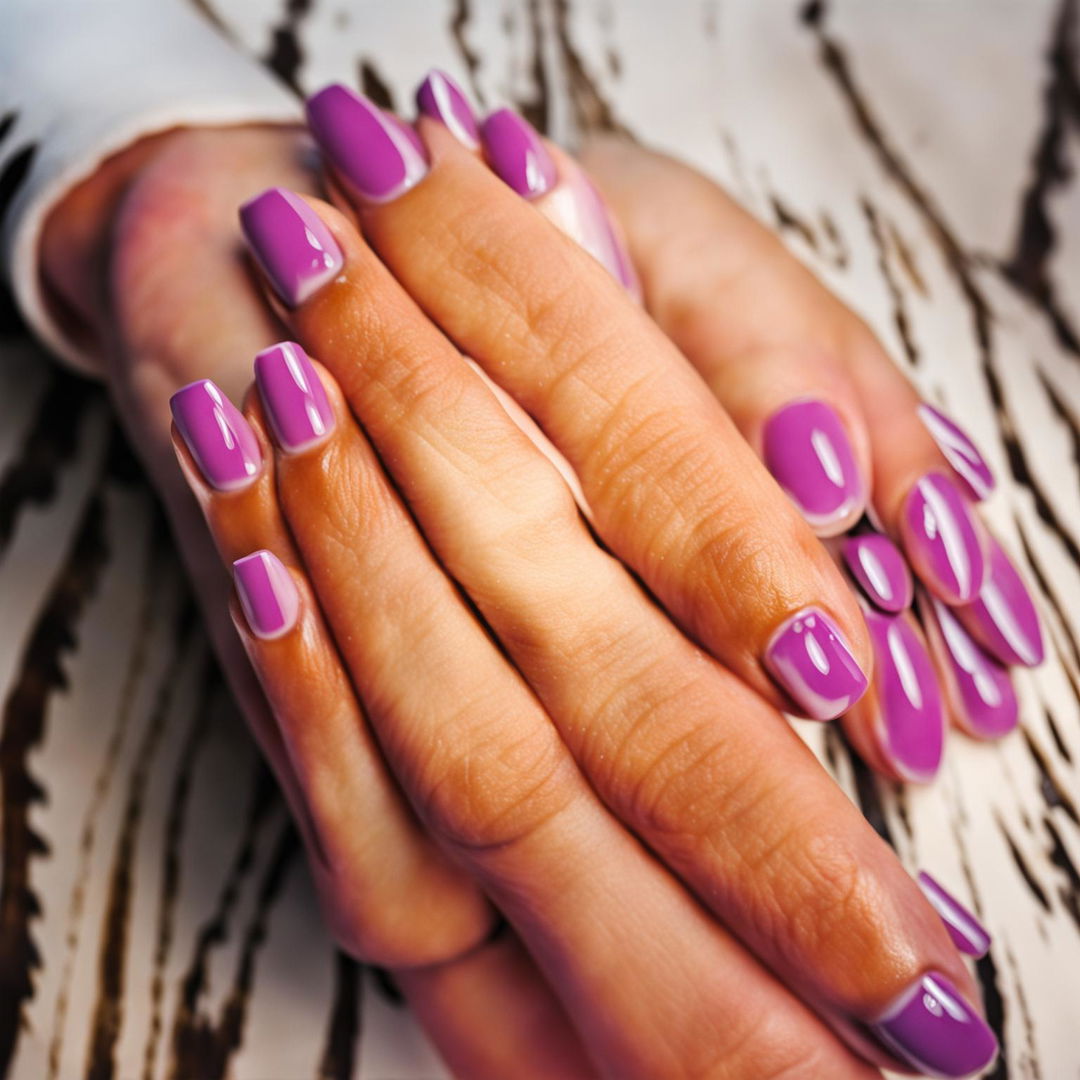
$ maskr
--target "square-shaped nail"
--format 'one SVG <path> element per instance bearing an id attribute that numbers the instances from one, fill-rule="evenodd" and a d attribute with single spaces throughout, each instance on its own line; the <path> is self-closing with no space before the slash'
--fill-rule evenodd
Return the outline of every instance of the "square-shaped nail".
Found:
<path id="1" fill-rule="evenodd" d="M 256 382 L 277 442 L 287 453 L 298 453 L 319 443 L 334 427 L 334 416 L 321 381 L 305 351 L 295 342 L 282 342 L 258 353 L 254 365 Z"/>
<path id="2" fill-rule="evenodd" d="M 234 583 L 248 625 L 254 635 L 267 641 L 283 636 L 295 625 L 299 610 L 299 595 L 296 585 L 287 569 L 275 555 L 267 550 L 260 550 L 233 562 Z"/>
<path id="3" fill-rule="evenodd" d="M 530 124 L 512 110 L 503 108 L 491 113 L 482 123 L 481 134 L 488 162 L 497 175 L 519 194 L 529 199 L 536 198 L 550 190 L 558 180 L 555 163 L 540 137 Z"/>
<path id="4" fill-rule="evenodd" d="M 173 419 L 178 430 L 207 483 L 218 490 L 229 491 L 246 487 L 258 474 L 262 465 L 262 457 L 257 438 L 244 417 L 211 380 L 201 380 L 184 387 L 172 396 L 170 403 Z"/>

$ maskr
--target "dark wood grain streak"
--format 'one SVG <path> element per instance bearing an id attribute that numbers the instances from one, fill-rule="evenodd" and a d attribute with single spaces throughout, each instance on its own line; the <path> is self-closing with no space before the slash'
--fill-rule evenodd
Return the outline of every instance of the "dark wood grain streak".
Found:
<path id="1" fill-rule="evenodd" d="M 480 63 L 479 54 L 468 44 L 467 33 L 472 13 L 469 0 L 454 0 L 453 10 L 450 18 L 449 27 L 452 42 L 465 67 L 471 91 L 477 103 L 482 107 L 486 104 L 484 94 L 478 78 Z"/>
<path id="2" fill-rule="evenodd" d="M 569 27 L 570 15 L 569 0 L 554 0 L 554 25 L 555 35 L 564 69 L 562 82 L 569 95 L 579 132 L 611 132 L 629 136 L 630 132 L 624 123 L 617 118 L 613 103 L 608 99 L 590 73 L 581 52 L 575 44 Z"/>
<path id="3" fill-rule="evenodd" d="M 335 955 L 334 995 L 329 1015 L 324 1047 L 317 1071 L 318 1080 L 350 1080 L 354 1075 L 357 1046 L 361 1031 L 363 988 L 360 966 L 356 960 L 339 951 Z"/>
<path id="4" fill-rule="evenodd" d="M 867 223 L 869 233 L 876 252 L 879 271 L 890 298 L 893 322 L 905 357 L 911 367 L 918 366 L 920 356 L 907 308 L 903 289 L 893 270 L 888 241 L 881 217 L 872 201 L 864 196 L 859 202 Z"/>
<path id="5" fill-rule="evenodd" d="M 12 130 L 19 114 L 13 110 L 11 110 L 0 116 L 0 144 L 4 141 Z"/>
<path id="6" fill-rule="evenodd" d="M 302 94 L 298 79 L 304 61 L 304 56 L 299 34 L 301 23 L 311 10 L 313 0 L 286 0 L 280 22 L 271 30 L 271 44 L 262 62 L 297 94 Z"/>
<path id="7" fill-rule="evenodd" d="M 11 155 L 0 170 L 0 228 L 2 228 L 9 208 L 30 171 L 37 154 L 38 147 L 36 143 L 29 143 Z"/>
<path id="8" fill-rule="evenodd" d="M 359 71 L 361 88 L 364 94 L 379 106 L 392 112 L 397 112 L 393 94 L 387 83 L 379 73 L 370 58 L 365 58 L 361 61 Z"/>
<path id="9" fill-rule="evenodd" d="M 550 87 L 547 70 L 544 63 L 543 26 L 541 12 L 541 0 L 529 0 L 526 11 L 531 45 L 531 54 L 529 62 L 529 70 L 533 84 L 533 95 L 529 97 L 518 97 L 515 102 L 516 109 L 539 131 L 546 134 L 549 130 Z"/>
<path id="10" fill-rule="evenodd" d="M 1005 1000 L 1000 990 L 993 950 L 976 961 L 975 972 L 979 985 L 986 1019 L 998 1039 L 1001 1052 L 993 1069 L 984 1075 L 983 1080 L 1007 1080 L 1009 1073 L 1007 1058 L 1007 1036 L 1005 1026 L 1006 1013 Z"/>

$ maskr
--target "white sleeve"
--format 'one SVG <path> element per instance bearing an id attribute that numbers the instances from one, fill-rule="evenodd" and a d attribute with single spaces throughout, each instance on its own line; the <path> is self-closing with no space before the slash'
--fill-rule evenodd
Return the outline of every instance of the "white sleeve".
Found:
<path id="1" fill-rule="evenodd" d="M 50 320 L 41 292 L 38 269 L 40 231 L 51 207 L 78 182 L 90 175 L 104 159 L 149 134 L 182 125 L 223 125 L 248 122 L 296 122 L 303 114 L 297 98 L 252 59 L 233 47 L 219 30 L 195 10 L 193 0 L 6 0 L 0 33 L 0 251 L 15 299 L 27 323 L 58 356 L 76 366 L 86 368 L 86 361 Z"/>

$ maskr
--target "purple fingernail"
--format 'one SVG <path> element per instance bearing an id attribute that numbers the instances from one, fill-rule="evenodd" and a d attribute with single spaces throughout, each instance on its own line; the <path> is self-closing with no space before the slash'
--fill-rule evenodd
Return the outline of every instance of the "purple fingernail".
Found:
<path id="1" fill-rule="evenodd" d="M 340 272 L 344 264 L 341 250 L 323 221 L 304 200 L 292 192 L 282 188 L 271 188 L 243 204 L 239 211 L 242 229 L 250 249 L 282 301 L 291 308 L 303 302 Z"/>
<path id="2" fill-rule="evenodd" d="M 479 148 L 479 131 L 472 108 L 458 85 L 449 75 L 437 69 L 430 72 L 417 90 L 416 102 L 420 112 L 441 122 L 463 145 L 474 150 Z"/>
<path id="3" fill-rule="evenodd" d="M 207 483 L 221 491 L 236 490 L 247 486 L 260 471 L 262 460 L 259 444 L 250 426 L 239 411 L 211 380 L 203 380 L 187 385 L 173 395 L 170 402 L 174 422 Z"/>
<path id="4" fill-rule="evenodd" d="M 491 113 L 482 124 L 481 133 L 487 159 L 495 173 L 519 194 L 528 199 L 537 198 L 553 187 L 557 179 L 557 170 L 554 162 L 537 133 L 530 124 L 511 110 L 503 108 Z"/>
<path id="5" fill-rule="evenodd" d="M 916 572 L 935 594 L 948 603 L 966 604 L 976 597 L 986 577 L 987 565 L 972 508 L 955 484 L 941 473 L 930 472 L 915 483 L 907 496 L 901 518 L 901 528 L 905 550 Z"/>
<path id="6" fill-rule="evenodd" d="M 277 557 L 267 550 L 261 550 L 233 562 L 233 568 L 235 585 L 246 620 L 253 634 L 261 639 L 269 640 L 283 636 L 295 625 L 299 609 L 299 596 L 295 583 L 287 570 Z"/>
<path id="7" fill-rule="evenodd" d="M 987 954 L 993 939 L 972 912 L 971 912 L 946 890 L 928 873 L 924 871 L 917 874 L 917 881 L 928 901 L 939 915 L 958 950 L 971 957 L 981 957 Z"/>
<path id="8" fill-rule="evenodd" d="M 1040 621 L 1030 594 L 1012 563 L 998 542 L 991 537 L 989 541 L 989 570 L 986 581 L 974 602 L 956 609 L 957 614 L 968 630 L 989 652 L 1006 665 L 1038 666 L 1044 659 L 1045 653 Z"/>
<path id="9" fill-rule="evenodd" d="M 879 534 L 867 533 L 846 539 L 842 544 L 841 553 L 848 570 L 874 605 L 885 612 L 896 613 L 910 607 L 913 597 L 913 581 L 905 559 L 894 543 L 888 538 Z"/>
<path id="10" fill-rule="evenodd" d="M 993 473 L 967 433 L 952 420 L 933 406 L 923 402 L 918 409 L 918 414 L 945 457 L 974 499 L 982 501 L 993 491 L 995 484 Z"/>
<path id="11" fill-rule="evenodd" d="M 807 716 L 822 721 L 831 720 L 843 714 L 862 696 L 868 685 L 867 679 L 832 619 L 817 608 L 806 608 L 785 621 L 774 634 L 765 652 L 764 663 L 771 674 Z"/>
<path id="12" fill-rule="evenodd" d="M 421 180 L 428 171 L 427 159 L 414 132 L 411 137 L 401 122 L 385 114 L 374 103 L 341 84 L 332 84 L 308 99 L 306 107 L 309 127 L 320 148 L 341 176 L 362 199 L 380 203 L 395 199 Z"/>
<path id="13" fill-rule="evenodd" d="M 906 1063 L 919 1072 L 941 1077 L 956 1078 L 965 1077 L 986 1067 L 997 1054 L 997 1042 L 988 1025 L 962 997 L 949 979 L 941 973 L 931 972 L 924 975 L 904 991 L 872 1027 L 877 1036 Z"/>
<path id="14" fill-rule="evenodd" d="M 837 412 L 821 401 L 804 400 L 792 403 L 773 413 L 765 423 L 763 435 L 763 455 L 766 466 L 814 529 L 825 530 L 856 513 L 863 503 L 865 492 L 848 435 Z"/>
<path id="15" fill-rule="evenodd" d="M 334 416 L 321 381 L 304 350 L 295 342 L 282 342 L 257 354 L 254 364 L 256 382 L 277 441 L 286 452 L 297 453 L 320 442 L 334 426 Z"/>
<path id="16" fill-rule="evenodd" d="M 940 766 L 944 750 L 946 714 L 935 668 L 925 645 L 907 615 L 886 615 L 866 609 L 864 613 L 874 652 L 874 686 L 880 722 L 879 735 L 882 751 L 902 778 L 912 782 L 925 783 L 934 778 Z"/>
<path id="17" fill-rule="evenodd" d="M 940 641 L 940 652 L 947 662 L 942 672 L 957 721 L 970 735 L 983 738 L 999 738 L 1016 728 L 1019 716 L 1019 706 L 1014 687 L 1005 666 L 981 647 L 960 623 L 954 611 L 938 600 L 930 599 L 933 620 L 927 622 L 928 630 L 937 630 Z"/>

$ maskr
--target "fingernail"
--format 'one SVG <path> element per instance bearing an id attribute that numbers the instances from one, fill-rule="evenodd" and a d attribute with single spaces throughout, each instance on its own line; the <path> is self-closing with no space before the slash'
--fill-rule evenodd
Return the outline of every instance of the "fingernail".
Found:
<path id="1" fill-rule="evenodd" d="M 943 672 L 957 722 L 971 735 L 984 738 L 999 738 L 1016 728 L 1019 716 L 1019 707 L 1014 687 L 1005 666 L 973 640 L 951 609 L 937 599 L 931 599 L 932 620 L 927 624 L 930 631 L 936 630 L 946 665 Z"/>
<path id="2" fill-rule="evenodd" d="M 414 135 L 410 137 L 401 123 L 383 113 L 373 102 L 340 84 L 332 84 L 308 99 L 306 106 L 309 127 L 320 148 L 343 179 L 361 198 L 374 202 L 386 202 L 398 197 L 424 177 L 429 166 Z"/>
<path id="3" fill-rule="evenodd" d="M 817 400 L 804 400 L 792 403 L 773 413 L 766 422 L 763 434 L 763 453 L 767 468 L 815 529 L 824 529 L 852 515 L 864 501 L 864 489 L 851 444 L 839 415 L 829 406 Z"/>
<path id="4" fill-rule="evenodd" d="M 257 354 L 254 364 L 256 382 L 277 442 L 286 452 L 297 453 L 320 442 L 334 426 L 334 416 L 321 381 L 304 350 L 294 342 L 282 342 Z"/>
<path id="5" fill-rule="evenodd" d="M 896 613 L 910 607 L 913 597 L 913 581 L 905 559 L 894 543 L 888 538 L 880 534 L 869 533 L 847 538 L 842 544 L 841 553 L 848 570 L 871 602 L 882 611 Z"/>
<path id="6" fill-rule="evenodd" d="M 918 415 L 934 439 L 941 451 L 972 497 L 980 501 L 988 497 L 995 487 L 995 479 L 991 470 L 972 440 L 962 428 L 934 406 L 924 403 L 918 407 Z"/>
<path id="7" fill-rule="evenodd" d="M 915 571 L 937 596 L 950 603 L 967 603 L 976 597 L 985 580 L 987 566 L 972 508 L 954 483 L 942 474 L 931 471 L 915 483 L 907 496 L 901 517 L 901 529 L 905 549 Z"/>
<path id="8" fill-rule="evenodd" d="M 470 149 L 478 149 L 480 136 L 474 113 L 465 96 L 456 82 L 448 74 L 436 69 L 428 74 L 417 90 L 416 103 L 420 112 L 440 122 L 464 145 Z"/>
<path id="9" fill-rule="evenodd" d="M 207 483 L 221 491 L 237 490 L 248 485 L 260 471 L 262 460 L 259 444 L 250 426 L 239 411 L 211 380 L 202 380 L 188 385 L 175 393 L 169 401 L 174 422 Z"/>
<path id="10" fill-rule="evenodd" d="M 946 715 L 935 668 L 925 645 L 906 615 L 883 615 L 875 611 L 864 610 L 874 652 L 874 684 L 879 720 L 878 736 L 883 753 L 903 780 L 925 784 L 934 778 L 940 766 L 944 748 Z"/>
<path id="11" fill-rule="evenodd" d="M 989 540 L 989 569 L 986 581 L 974 602 L 957 609 L 957 613 L 969 631 L 989 652 L 1006 665 L 1038 666 L 1046 656 L 1039 617 L 1029 592 L 1001 545 L 992 536 Z"/>
<path id="12" fill-rule="evenodd" d="M 287 570 L 277 557 L 267 550 L 261 550 L 233 562 L 234 582 L 246 620 L 253 634 L 261 639 L 268 640 L 280 637 L 294 627 L 299 609 L 299 596 L 295 583 Z"/>
<path id="13" fill-rule="evenodd" d="M 242 229 L 250 249 L 277 294 L 288 307 L 296 307 L 341 272 L 344 262 L 340 249 L 326 225 L 303 199 L 284 188 L 271 188 L 242 205 L 239 211 Z"/>
<path id="14" fill-rule="evenodd" d="M 987 1024 L 963 998 L 949 979 L 941 973 L 933 972 L 924 975 L 904 991 L 872 1027 L 879 1038 L 904 1061 L 919 1072 L 950 1078 L 966 1077 L 991 1063 L 997 1052 L 997 1041 Z"/>
<path id="15" fill-rule="evenodd" d="M 556 165 L 539 136 L 529 123 L 511 110 L 504 108 L 491 113 L 481 125 L 481 134 L 488 162 L 497 175 L 519 194 L 528 199 L 536 198 L 553 187 L 557 179 Z"/>
<path id="16" fill-rule="evenodd" d="M 806 608 L 785 621 L 774 634 L 765 652 L 764 663 L 773 677 L 807 716 L 822 721 L 831 720 L 843 714 L 866 690 L 868 682 L 842 635 L 831 618 L 816 608 Z"/>
<path id="17" fill-rule="evenodd" d="M 923 871 L 917 875 L 918 883 L 928 901 L 939 915 L 958 950 L 971 957 L 980 957 L 987 954 L 993 939 L 976 917 L 927 872 Z"/>

